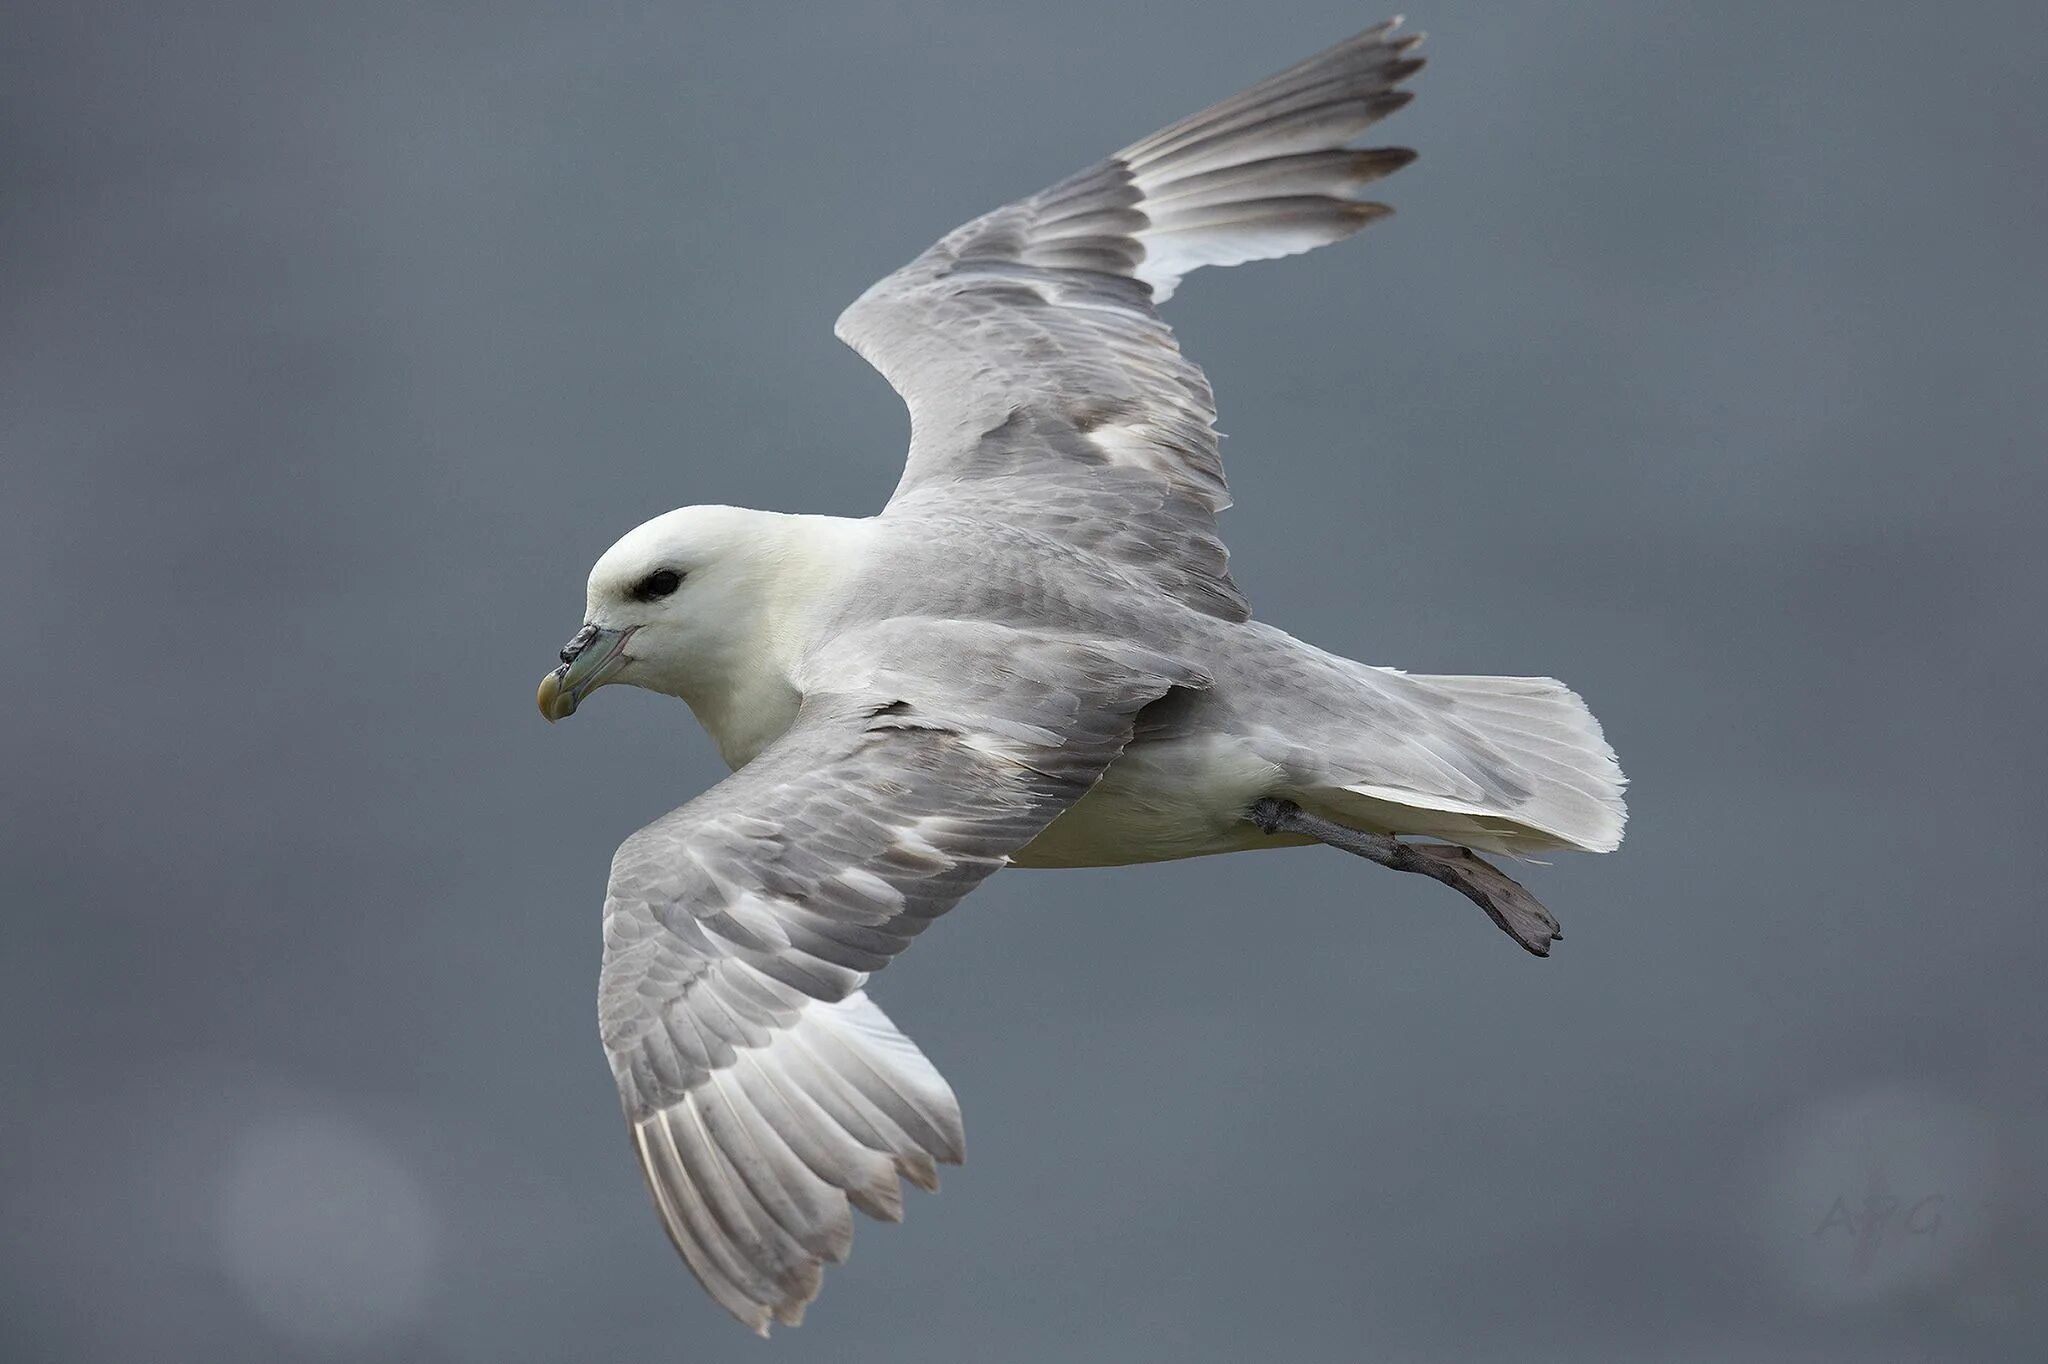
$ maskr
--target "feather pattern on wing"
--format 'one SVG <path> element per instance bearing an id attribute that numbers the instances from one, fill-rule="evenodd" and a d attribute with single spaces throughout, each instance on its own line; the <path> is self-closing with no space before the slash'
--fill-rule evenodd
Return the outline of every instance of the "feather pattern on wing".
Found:
<path id="1" fill-rule="evenodd" d="M 1241 621 L 1250 607 L 1231 579 L 1215 519 L 1229 500 L 1215 432 L 1213 395 L 1201 370 L 1183 356 L 1155 309 L 1191 270 L 1292 254 L 1342 239 L 1390 210 L 1355 197 L 1364 186 L 1414 159 L 1404 148 L 1348 149 L 1348 141 L 1410 98 L 1396 87 L 1423 64 L 1410 53 L 1420 36 L 1396 37 L 1389 21 L 1149 137 L 1078 175 L 963 226 L 861 296 L 839 319 L 836 332 L 885 375 L 908 403 L 914 429 L 906 467 L 889 510 L 913 512 L 940 501 L 1042 529 L 1207 613 Z"/>
<path id="2" fill-rule="evenodd" d="M 863 982 L 1089 788 L 1130 737 L 1136 711 L 1174 686 L 1203 686 L 1207 679 L 1142 648 L 965 622 L 898 619 L 852 631 L 821 651 L 798 721 L 760 756 L 709 792 L 633 836 L 618 850 L 607 894 L 599 1021 L 640 1162 L 667 1232 L 714 1299 L 757 1330 L 797 1320 L 818 1289 L 822 1264 L 843 1259 L 851 1243 L 851 1207 L 894 1221 L 902 1212 L 897 1176 L 936 1189 L 935 1165 L 963 1158 L 960 1111 L 943 1078 L 862 992 Z"/>

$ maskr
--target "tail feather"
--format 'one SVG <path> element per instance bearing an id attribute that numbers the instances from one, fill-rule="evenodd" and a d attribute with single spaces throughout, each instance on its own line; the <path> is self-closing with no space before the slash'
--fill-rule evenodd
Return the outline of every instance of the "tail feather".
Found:
<path id="1" fill-rule="evenodd" d="M 1598 722 L 1580 698 L 1560 681 L 1539 677 L 1412 675 L 1372 668 L 1383 677 L 1381 689 L 1395 691 L 1434 721 L 1409 743 L 1430 756 L 1430 765 L 1406 764 L 1394 782 L 1367 767 L 1317 794 L 1333 815 L 1390 832 L 1436 837 L 1465 846 L 1517 856 L 1561 848 L 1607 853 L 1620 844 L 1626 819 L 1625 778 Z M 1417 771 L 1445 773 L 1442 780 L 1417 779 Z"/>

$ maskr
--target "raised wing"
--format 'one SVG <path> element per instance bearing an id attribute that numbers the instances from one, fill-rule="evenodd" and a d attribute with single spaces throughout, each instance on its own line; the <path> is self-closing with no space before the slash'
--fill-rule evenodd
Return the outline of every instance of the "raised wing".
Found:
<path id="1" fill-rule="evenodd" d="M 823 1266 L 848 1254 L 852 1206 L 889 1221 L 901 1218 L 900 1175 L 935 1190 L 935 1163 L 962 1159 L 961 1117 L 949 1087 L 922 1055 L 860 991 L 864 981 L 1088 789 L 1129 738 L 1135 712 L 1176 685 L 1203 686 L 1206 680 L 1141 649 L 960 622 L 894 622 L 855 632 L 816 661 L 818 678 L 861 678 L 861 683 L 809 691 L 794 727 L 753 761 L 707 793 L 628 839 L 615 858 L 606 905 L 599 1021 L 640 1162 L 666 1230 L 691 1269 L 718 1302 L 763 1335 L 773 1320 L 794 1324 L 818 1290 Z"/>
<path id="2" fill-rule="evenodd" d="M 906 467 L 889 509 L 900 514 L 938 504 L 1030 525 L 1118 563 L 1196 608 L 1233 620 L 1248 617 L 1249 607 L 1231 579 L 1214 518 L 1228 503 L 1210 387 L 1200 369 L 1183 356 L 1155 308 L 1193 268 L 1289 255 L 1342 239 L 1391 210 L 1354 197 L 1361 188 L 1414 159 L 1405 148 L 1347 149 L 1344 144 L 1411 97 L 1395 87 L 1423 64 L 1390 20 L 1142 141 L 1058 185 L 969 222 L 869 290 L 839 317 L 836 332 L 885 375 L 909 406 L 914 430 Z"/>

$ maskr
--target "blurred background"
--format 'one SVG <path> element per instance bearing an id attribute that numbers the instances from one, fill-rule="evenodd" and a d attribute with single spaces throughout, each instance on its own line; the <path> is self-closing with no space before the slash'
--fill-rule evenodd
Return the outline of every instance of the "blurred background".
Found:
<path id="1" fill-rule="evenodd" d="M 683 706 L 617 689 L 550 729 L 530 698 L 579 616 L 588 564 L 635 522 L 693 501 L 864 514 L 893 486 L 908 425 L 896 397 L 829 333 L 839 308 L 942 232 L 1382 17 L 1344 3 L 642 3 L 72 4 L 16 7 L 0 62 L 5 178 L 0 590 L 13 651 L 4 735 L 0 1355 L 15 1361 L 743 1359 L 2010 1362 L 2048 1357 L 2048 951 L 2042 930 L 2044 581 L 2048 11 L 2032 5 L 1433 4 L 1417 103 L 1375 132 L 1424 156 L 1381 188 L 1400 215 L 1338 250 L 1195 278 L 1169 314 L 1218 387 L 1235 495 L 1234 566 L 1264 617 L 1339 653 L 1423 671 L 1557 674 L 1593 704 L 1634 782 L 1627 844 L 1529 873 L 1569 932 L 1554 960 L 1528 959 L 1457 896 L 1326 851 L 996 878 L 877 982 L 876 996 L 951 1079 L 966 1110 L 971 1160 L 895 1229 L 866 1223 L 803 1328 L 757 1344 L 703 1296 L 663 1240 L 632 1161 L 593 1023 L 602 885 L 616 843 L 722 774 Z"/>

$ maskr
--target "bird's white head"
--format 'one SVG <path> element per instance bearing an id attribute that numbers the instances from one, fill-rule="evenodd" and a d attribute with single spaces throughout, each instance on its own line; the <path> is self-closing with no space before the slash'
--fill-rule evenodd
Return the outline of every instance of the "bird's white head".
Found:
<path id="1" fill-rule="evenodd" d="M 562 665 L 543 680 L 538 698 L 541 711 L 551 721 L 571 715 L 587 694 L 613 681 L 675 695 L 689 695 L 752 632 L 776 568 L 779 516 L 727 506 L 696 506 L 665 513 L 631 530 L 600 557 L 588 578 L 584 624 L 561 653 Z"/>
<path id="2" fill-rule="evenodd" d="M 652 519 L 629 532 L 601 556 L 589 575 L 584 624 L 560 655 L 562 663 L 540 683 L 539 709 L 551 721 L 570 715 L 593 689 L 617 681 L 689 700 L 708 725 L 726 694 L 765 682 L 761 669 L 774 669 L 800 610 L 843 565 L 843 528 L 859 523 L 711 505 L 682 508 Z"/>

